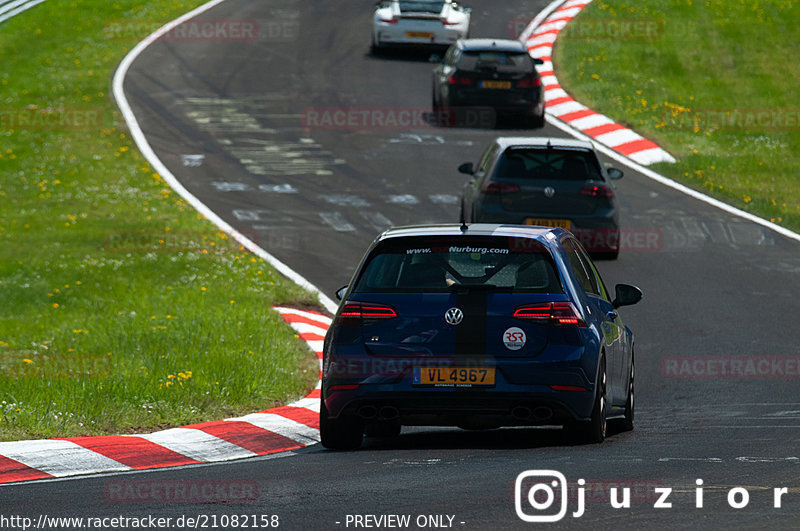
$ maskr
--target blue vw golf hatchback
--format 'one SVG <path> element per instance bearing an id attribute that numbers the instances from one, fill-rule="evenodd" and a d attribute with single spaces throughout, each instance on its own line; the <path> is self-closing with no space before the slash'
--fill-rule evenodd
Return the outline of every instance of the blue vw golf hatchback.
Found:
<path id="1" fill-rule="evenodd" d="M 609 419 L 618 421 L 623 429 L 634 428 L 634 359 L 633 334 L 624 324 L 617 308 L 638 302 L 643 294 L 637 287 L 619 283 L 610 295 L 592 261 L 576 238 L 565 229 L 528 226 L 475 224 L 402 227 L 386 231 L 371 244 L 348 287 L 340 289 L 341 304 L 324 342 L 322 396 L 320 415 L 322 445 L 334 449 L 356 449 L 365 435 L 390 435 L 399 433 L 402 426 L 432 425 L 482 429 L 504 426 L 562 425 L 584 442 L 602 442 Z"/>

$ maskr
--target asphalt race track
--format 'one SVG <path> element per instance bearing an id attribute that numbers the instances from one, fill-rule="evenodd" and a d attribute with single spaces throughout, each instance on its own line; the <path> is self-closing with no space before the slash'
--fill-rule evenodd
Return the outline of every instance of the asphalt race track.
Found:
<path id="1" fill-rule="evenodd" d="M 394 439 L 367 439 L 362 451 L 337 453 L 315 446 L 293 455 L 205 466 L 0 487 L 0 507 L 25 499 L 17 514 L 73 516 L 155 515 L 174 519 L 183 515 L 277 515 L 284 529 L 355 529 L 348 515 L 411 515 L 412 524 L 439 522 L 417 516 L 444 515 L 440 524 L 460 529 L 529 528 L 515 513 L 515 478 L 528 468 L 563 472 L 572 488 L 580 477 L 586 479 L 586 514 L 574 519 L 578 498 L 570 492 L 568 513 L 559 526 L 607 528 L 790 528 L 800 520 L 800 397 L 796 319 L 800 286 L 800 244 L 665 187 L 624 167 L 625 177 L 618 185 L 623 227 L 629 231 L 619 261 L 598 263 L 607 284 L 630 282 L 643 288 L 645 300 L 622 313 L 636 335 L 636 429 L 593 446 L 570 446 L 556 429 L 463 430 L 410 428 Z M 493 136 L 532 133 L 524 130 L 363 125 L 327 129 L 314 117 L 335 110 L 395 113 L 402 109 L 423 112 L 430 106 L 432 65 L 426 55 L 369 56 L 370 1 L 305 2 L 290 0 L 228 0 L 200 18 L 257 20 L 258 38 L 235 42 L 168 40 L 151 45 L 132 66 L 125 88 L 140 124 L 160 158 L 196 197 L 329 295 L 346 283 L 368 243 L 388 225 L 458 220 L 458 196 L 465 178 L 455 170 L 462 161 L 475 161 Z M 211 481 L 255 487 L 258 494 L 243 501 L 231 495 L 227 503 L 169 502 L 113 494 L 121 482 L 167 484 Z M 509 36 L 509 29 L 532 18 L 547 2 L 473 0 L 473 37 Z M 610 486 L 631 487 L 631 508 L 612 509 L 607 500 Z M 747 488 L 750 502 L 740 510 L 730 507 L 728 493 L 734 486 Z M 731 360 L 757 369 L 734 377 L 720 376 Z M 655 488 L 672 488 L 671 508 L 656 508 Z M 780 509 L 774 507 L 773 488 L 787 487 Z M 703 479 L 704 507 L 696 507 L 696 482 Z M 550 125 L 532 134 L 565 136 Z M 792 356 L 795 364 L 772 359 Z"/>

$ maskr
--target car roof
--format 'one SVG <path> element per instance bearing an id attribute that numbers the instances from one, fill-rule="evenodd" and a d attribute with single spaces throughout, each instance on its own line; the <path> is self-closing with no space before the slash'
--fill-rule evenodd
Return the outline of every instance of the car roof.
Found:
<path id="1" fill-rule="evenodd" d="M 446 236 L 459 237 L 482 236 L 517 237 L 534 239 L 548 246 L 559 239 L 561 235 L 568 233 L 564 229 L 522 225 L 507 225 L 483 223 L 475 223 L 464 226 L 460 224 L 437 224 L 394 227 L 385 231 L 377 238 L 376 242 L 394 238 L 432 236 Z"/>
<path id="2" fill-rule="evenodd" d="M 475 39 L 460 39 L 457 43 L 463 50 L 470 51 L 488 51 L 492 50 L 499 51 L 522 52 L 528 52 L 526 47 L 520 40 L 504 39 L 473 38 Z"/>
<path id="3" fill-rule="evenodd" d="M 588 141 L 574 139 L 542 137 L 498 137 L 494 141 L 504 150 L 510 147 L 545 147 L 549 144 L 552 148 L 581 148 L 594 150 L 594 146 L 592 142 Z"/>

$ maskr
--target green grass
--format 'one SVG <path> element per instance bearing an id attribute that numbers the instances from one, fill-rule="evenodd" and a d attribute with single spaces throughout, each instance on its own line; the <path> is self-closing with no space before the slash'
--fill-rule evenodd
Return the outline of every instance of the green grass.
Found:
<path id="1" fill-rule="evenodd" d="M 566 90 L 582 103 L 630 127 L 661 145 L 678 159 L 677 164 L 658 163 L 653 169 L 745 210 L 794 230 L 800 230 L 800 63 L 793 60 L 800 48 L 800 2 L 794 0 L 751 1 L 747 0 L 595 0 L 571 23 L 578 27 L 557 41 L 554 56 L 557 76 Z M 600 28 L 611 19 L 650 21 L 658 28 L 653 38 L 594 38 L 576 30 Z M 771 114 L 768 122 L 758 123 L 760 110 Z M 773 112 L 779 121 L 772 122 Z"/>
<path id="2" fill-rule="evenodd" d="M 318 362 L 270 307 L 282 303 L 313 304 L 313 297 L 277 274 L 269 265 L 243 251 L 182 201 L 140 157 L 108 95 L 113 68 L 135 42 L 107 39 L 103 29 L 117 20 L 169 20 L 203 2 L 167 0 L 65 1 L 51 0 L 0 26 L 0 119 L 0 258 L 0 440 L 131 432 L 184 424 L 264 409 L 306 394 L 318 377 Z M 30 119 L 60 109 L 98 110 L 103 120 L 99 126 L 60 127 L 17 126 L 20 114 Z"/>

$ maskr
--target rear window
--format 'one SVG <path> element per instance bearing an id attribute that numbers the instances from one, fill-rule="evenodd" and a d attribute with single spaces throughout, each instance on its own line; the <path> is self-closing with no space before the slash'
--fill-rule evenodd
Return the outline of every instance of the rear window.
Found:
<path id="1" fill-rule="evenodd" d="M 399 1 L 399 7 L 402 13 L 403 12 L 432 13 L 436 14 L 440 13 L 443 7 L 444 1 L 422 1 Z"/>
<path id="2" fill-rule="evenodd" d="M 495 172 L 495 177 L 502 179 L 534 179 L 551 180 L 555 179 L 572 180 L 602 180 L 599 163 L 593 152 L 585 150 L 573 150 L 538 148 L 511 148 L 504 152 Z"/>
<path id="3" fill-rule="evenodd" d="M 467 287 L 503 291 L 513 291 L 551 293 L 564 293 L 550 252 L 542 244 L 529 238 L 499 237 L 492 236 L 465 238 L 419 237 L 390 239 L 383 242 L 373 250 L 356 284 L 354 292 L 444 292 Z"/>
<path id="4" fill-rule="evenodd" d="M 525 72 L 530 73 L 534 71 L 534 64 L 530 56 L 525 52 L 480 51 L 464 51 L 458 61 L 457 66 L 460 70 L 473 71 Z"/>

